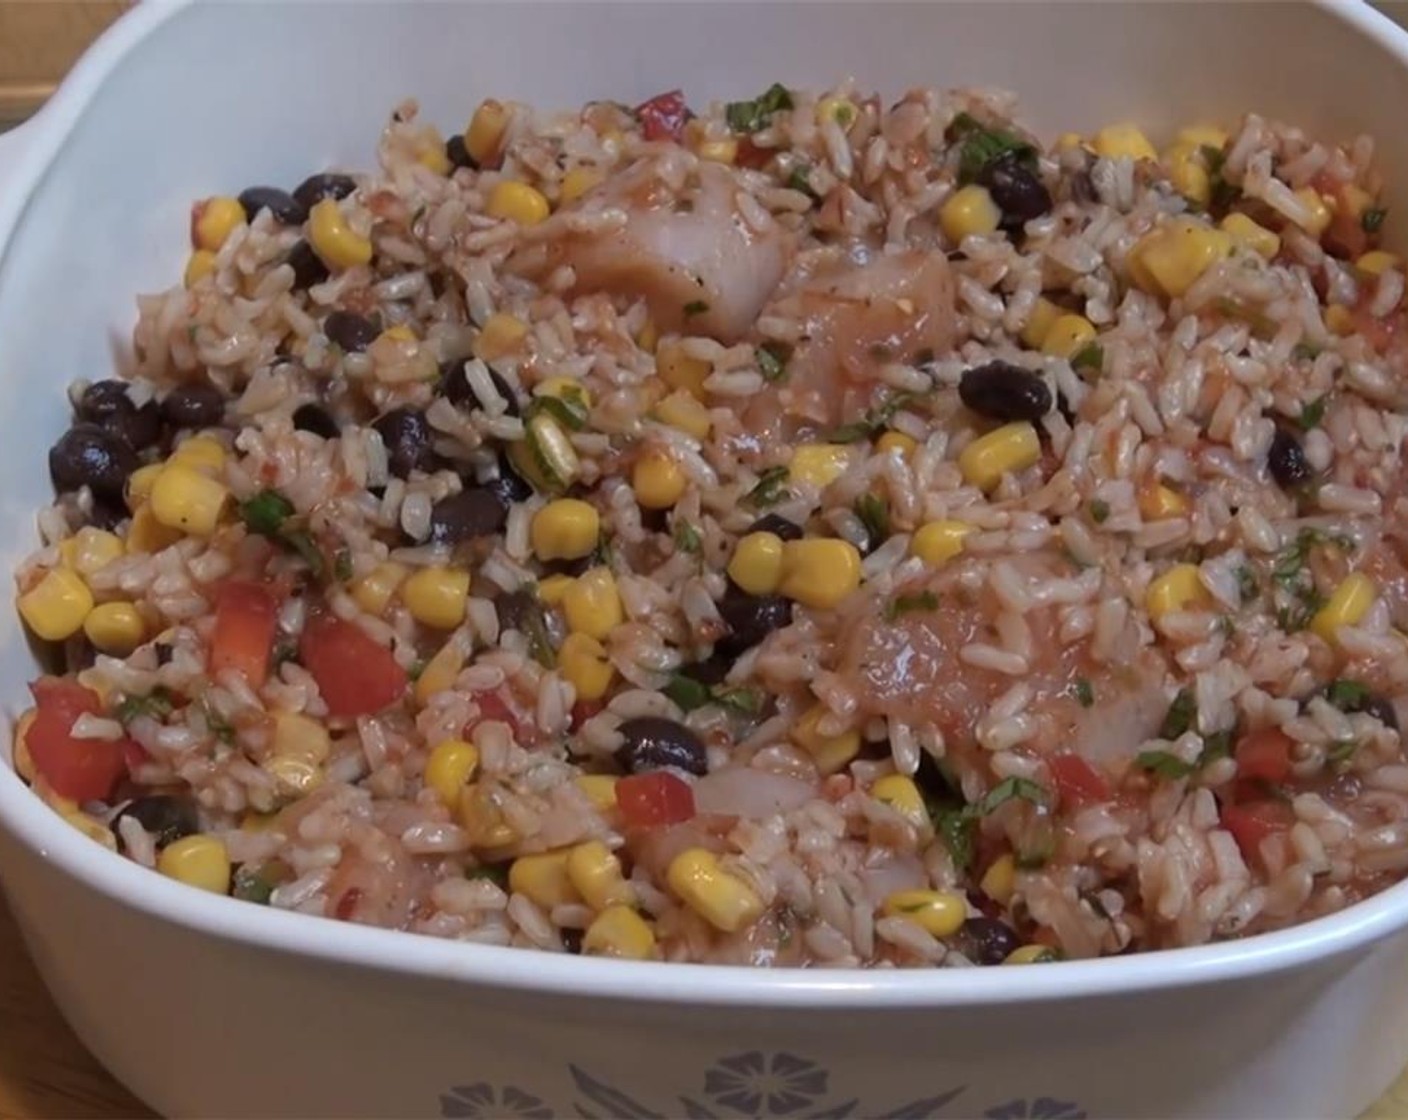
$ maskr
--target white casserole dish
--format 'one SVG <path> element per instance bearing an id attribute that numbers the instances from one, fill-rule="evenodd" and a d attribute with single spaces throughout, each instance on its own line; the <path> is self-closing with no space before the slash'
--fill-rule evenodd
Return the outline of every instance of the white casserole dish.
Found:
<path id="1" fill-rule="evenodd" d="M 719 1116 L 1350 1117 L 1377 1097 L 1408 1060 L 1408 884 L 1328 919 L 1243 942 L 1048 968 L 918 972 L 782 972 L 611 962 L 448 943 L 264 910 L 180 887 L 111 854 L 74 831 L 0 767 L 0 874 L 37 963 L 80 1038 L 136 1093 L 167 1115 Z M 1028 121 L 1044 133 L 1133 117 L 1158 137 L 1179 122 L 1257 110 L 1339 138 L 1363 130 L 1377 135 L 1394 205 L 1408 203 L 1408 144 L 1402 143 L 1397 110 L 1408 96 L 1408 35 L 1360 5 L 1172 5 L 567 3 L 149 6 L 125 18 L 86 57 L 39 120 L 5 141 L 0 196 L 0 413 L 8 421 L 0 454 L 0 537 L 10 567 L 32 546 L 34 510 L 49 499 L 44 452 L 65 421 L 64 384 L 105 374 L 127 349 L 135 292 L 163 288 L 180 272 L 189 200 L 256 182 L 290 183 L 327 164 L 366 165 L 385 114 L 400 97 L 419 96 L 430 119 L 453 129 L 486 94 L 562 106 L 601 96 L 632 102 L 679 85 L 696 101 L 751 92 L 774 80 L 815 87 L 850 73 L 892 96 L 911 85 L 991 84 L 1019 91 Z M 18 711 L 35 664 L 16 617 L 0 610 L 0 700 Z"/>

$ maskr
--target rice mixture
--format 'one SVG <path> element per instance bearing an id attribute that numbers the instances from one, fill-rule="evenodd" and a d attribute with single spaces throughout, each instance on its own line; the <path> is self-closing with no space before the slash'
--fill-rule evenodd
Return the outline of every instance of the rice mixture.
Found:
<path id="1" fill-rule="evenodd" d="M 44 545 L 18 572 L 19 613 L 58 656 L 18 729 L 15 766 L 47 802 L 95 839 L 172 878 L 262 905 L 475 942 L 624 957 L 766 965 L 957 966 L 1083 958 L 1237 937 L 1335 911 L 1394 882 L 1408 866 L 1408 771 L 1398 730 L 1408 693 L 1404 263 L 1377 246 L 1385 216 L 1368 138 L 1337 147 L 1257 117 L 1186 127 L 1162 154 L 1130 123 L 1043 145 L 1018 127 L 1007 95 L 912 91 L 890 107 L 847 84 L 821 97 L 775 85 L 756 99 L 691 112 L 679 93 L 555 115 L 489 100 L 448 144 L 405 103 L 382 134 L 377 170 L 196 202 L 184 286 L 140 298 L 131 376 L 73 386 L 74 421 L 49 457 L 59 500 L 39 519 Z"/>

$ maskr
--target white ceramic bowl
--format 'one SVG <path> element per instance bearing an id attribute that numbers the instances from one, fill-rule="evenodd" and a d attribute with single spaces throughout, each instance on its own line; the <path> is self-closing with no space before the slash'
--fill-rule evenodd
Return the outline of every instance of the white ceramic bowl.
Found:
<path id="1" fill-rule="evenodd" d="M 37 964 L 79 1036 L 135 1092 L 168 1115 L 720 1116 L 1351 1117 L 1381 1093 L 1408 1057 L 1408 884 L 1323 921 L 1239 943 L 1053 967 L 925 972 L 778 972 L 614 962 L 456 944 L 275 912 L 186 889 L 112 855 L 70 829 L 0 766 L 0 872 Z M 64 383 L 106 374 L 127 348 L 135 292 L 165 287 L 180 272 L 189 200 L 257 182 L 291 183 L 332 162 L 367 165 L 383 118 L 399 98 L 418 95 L 432 120 L 454 128 L 486 94 L 563 106 L 605 96 L 631 102 L 679 85 L 695 100 L 752 93 L 773 80 L 816 86 L 850 73 L 892 95 L 912 85 L 992 84 L 1020 91 L 1031 123 L 1046 132 L 1135 117 L 1157 137 L 1179 122 L 1257 109 L 1339 137 L 1361 129 L 1377 134 L 1397 203 L 1408 203 L 1408 151 L 1398 114 L 1408 98 L 1408 36 L 1365 7 L 1328 5 L 568 4 L 147 6 L 124 19 L 85 58 L 48 108 L 7 150 L 24 147 L 0 193 L 0 540 L 9 566 L 32 545 L 34 509 L 49 499 L 44 452 L 65 423 Z M 0 611 L 0 699 L 17 711 L 35 664 L 11 610 Z"/>

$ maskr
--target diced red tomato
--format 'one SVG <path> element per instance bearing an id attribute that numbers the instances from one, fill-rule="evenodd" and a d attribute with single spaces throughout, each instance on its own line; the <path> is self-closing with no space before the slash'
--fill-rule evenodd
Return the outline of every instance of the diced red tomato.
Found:
<path id="1" fill-rule="evenodd" d="M 1264 800 L 1252 802 L 1224 805 L 1221 810 L 1221 824 L 1234 837 L 1245 859 L 1259 861 L 1261 844 L 1268 836 L 1289 831 L 1294 821 L 1294 813 L 1289 805 L 1281 801 Z"/>
<path id="2" fill-rule="evenodd" d="M 99 715 L 102 708 L 97 694 L 72 680 L 45 677 L 30 685 L 36 704 L 36 715 L 24 739 L 36 771 L 59 795 L 78 801 L 107 799 L 126 770 L 125 756 L 128 740 L 75 739 L 71 733 L 74 723 L 83 714 Z"/>
<path id="3" fill-rule="evenodd" d="M 605 703 L 601 700 L 579 700 L 574 703 L 571 713 L 570 729 L 575 732 L 587 721 L 605 709 Z"/>
<path id="4" fill-rule="evenodd" d="M 618 809 L 627 827 L 653 828 L 690 820 L 696 815 L 692 788 L 680 778 L 668 772 L 660 771 L 624 777 L 617 782 L 615 792 Z"/>
<path id="5" fill-rule="evenodd" d="M 1322 172 L 1311 180 L 1311 186 L 1326 199 L 1333 212 L 1333 216 L 1329 226 L 1321 236 L 1321 241 L 1329 252 L 1346 259 L 1354 260 L 1368 249 L 1372 241 L 1370 234 L 1362 228 L 1362 213 L 1357 213 L 1346 197 L 1346 184 L 1328 172 Z"/>
<path id="6" fill-rule="evenodd" d="M 355 624 L 328 616 L 315 616 L 306 623 L 300 642 L 300 659 L 314 678 L 331 715 L 335 717 L 350 717 L 375 713 L 399 700 L 407 688 L 408 676 L 389 650 L 376 642 Z"/>
<path id="7" fill-rule="evenodd" d="M 1061 804 L 1066 807 L 1077 808 L 1110 800 L 1114 794 L 1109 779 L 1079 754 L 1067 752 L 1052 756 L 1047 761 Z"/>
<path id="8" fill-rule="evenodd" d="M 777 154 L 775 149 L 757 147 L 749 137 L 741 137 L 738 141 L 738 147 L 735 161 L 738 166 L 755 170 L 761 169 Z"/>
<path id="9" fill-rule="evenodd" d="M 684 127 L 690 116 L 682 91 L 678 89 L 660 94 L 637 107 L 635 113 L 641 124 L 644 138 L 649 141 L 671 140 L 677 142 L 681 139 Z"/>
<path id="10" fill-rule="evenodd" d="M 152 759 L 150 754 L 141 744 L 131 739 L 124 739 L 122 741 L 124 763 L 129 774 Z"/>
<path id="11" fill-rule="evenodd" d="M 260 688 L 267 678 L 277 623 L 278 600 L 267 586 L 247 581 L 231 581 L 222 586 L 217 595 L 215 623 L 208 665 L 212 673 L 233 669 L 240 671 L 251 688 Z"/>
<path id="12" fill-rule="evenodd" d="M 1273 728 L 1262 728 L 1249 733 L 1238 742 L 1235 749 L 1238 779 L 1259 780 L 1278 785 L 1286 781 L 1291 772 L 1292 740 L 1280 730 Z"/>

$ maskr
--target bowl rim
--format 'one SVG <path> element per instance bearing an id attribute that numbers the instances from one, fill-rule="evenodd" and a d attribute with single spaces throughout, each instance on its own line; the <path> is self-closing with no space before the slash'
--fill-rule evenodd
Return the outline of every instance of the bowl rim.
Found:
<path id="1" fill-rule="evenodd" d="M 1408 926 L 1408 879 L 1332 915 L 1242 940 L 1067 963 L 1055 969 L 772 969 L 665 962 L 630 962 L 450 941 L 264 908 L 190 889 L 123 858 L 74 830 L 27 788 L 10 766 L 0 764 L 0 826 L 51 869 L 123 907 L 222 941 L 398 975 L 461 982 L 500 989 L 589 998 L 768 1009 L 819 1008 L 846 1010 L 1002 1005 L 1152 991 L 1244 979 L 1303 966 L 1363 948 Z M 169 19 L 194 6 L 197 0 L 149 0 L 118 19 L 82 57 L 46 107 L 31 121 L 7 191 L 0 195 L 0 265 L 32 196 L 86 109 L 130 51 Z M 1361 0 L 1308 0 L 1388 51 L 1408 70 L 1408 33 Z"/>

